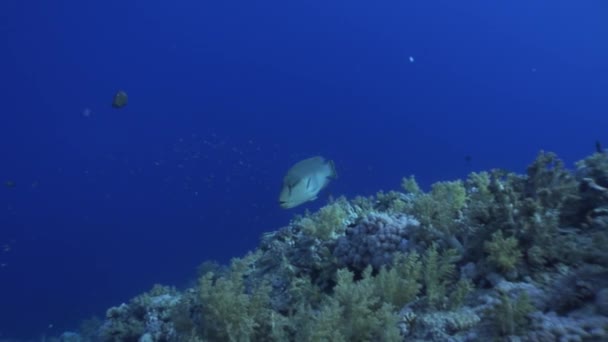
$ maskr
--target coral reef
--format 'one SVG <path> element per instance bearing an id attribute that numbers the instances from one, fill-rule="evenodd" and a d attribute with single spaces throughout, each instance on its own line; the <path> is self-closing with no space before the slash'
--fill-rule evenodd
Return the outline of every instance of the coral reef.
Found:
<path id="1" fill-rule="evenodd" d="M 403 191 L 381 192 L 371 198 L 337 199 L 318 211 L 296 218 L 282 229 L 264 234 L 258 249 L 241 259 L 234 259 L 228 268 L 210 264 L 201 265 L 198 286 L 182 291 L 158 286 L 126 303 L 109 309 L 103 322 L 84 325 L 80 334 L 66 333 L 60 340 L 105 341 L 506 341 L 608 341 L 608 165 L 608 156 L 597 153 L 577 163 L 575 170 L 568 170 L 554 153 L 541 152 L 523 175 L 500 170 L 491 170 L 470 174 L 467 179 L 435 183 L 429 192 L 423 191 L 412 176 L 402 179 Z"/>
<path id="2" fill-rule="evenodd" d="M 518 242 L 514 237 L 504 238 L 502 231 L 499 230 L 493 233 L 490 241 L 486 241 L 484 244 L 484 249 L 488 254 L 488 261 L 496 265 L 500 269 L 507 272 L 515 269 L 521 258 L 521 253 L 518 247 Z"/>
<path id="3" fill-rule="evenodd" d="M 104 341 L 138 341 L 142 339 L 150 339 L 155 341 L 162 340 L 171 340 L 177 338 L 171 319 L 171 308 L 178 303 L 182 295 L 172 288 L 155 285 L 152 290 L 133 299 L 127 304 L 125 303 L 107 310 L 105 322 L 99 328 L 99 338 Z"/>
<path id="4" fill-rule="evenodd" d="M 419 226 L 419 222 L 413 218 L 405 215 L 391 215 L 383 213 L 372 212 L 360 220 L 355 226 L 347 228 L 345 236 L 339 238 L 334 253 L 338 260 L 339 266 L 347 266 L 353 269 L 362 270 L 370 264 L 374 269 L 378 269 L 382 266 L 391 263 L 394 252 L 406 252 L 411 248 L 409 240 L 412 229 Z"/>

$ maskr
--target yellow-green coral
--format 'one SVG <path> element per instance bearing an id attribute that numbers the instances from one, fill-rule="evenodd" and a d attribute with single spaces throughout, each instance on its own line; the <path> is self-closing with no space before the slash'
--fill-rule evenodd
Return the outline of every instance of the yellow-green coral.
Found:
<path id="1" fill-rule="evenodd" d="M 553 209 L 561 207 L 569 197 L 574 195 L 577 191 L 577 183 L 571 173 L 566 169 L 562 160 L 558 158 L 555 153 L 541 151 L 533 163 L 528 166 L 527 171 L 527 186 L 533 194 L 536 200 L 539 201 L 542 207 Z"/>
<path id="2" fill-rule="evenodd" d="M 375 295 L 374 279 L 371 275 L 371 267 L 369 267 L 363 272 L 362 279 L 356 282 L 353 280 L 354 274 L 346 269 L 339 270 L 337 274 L 337 284 L 334 290 L 333 298 L 344 308 L 343 313 L 343 320 L 340 328 L 342 329 L 348 341 L 365 341 L 376 340 L 381 336 L 390 331 L 394 332 L 397 328 L 396 323 L 386 311 L 391 311 L 391 307 L 384 306 L 379 297 Z"/>
<path id="3" fill-rule="evenodd" d="M 440 182 L 433 184 L 431 194 L 436 201 L 444 203 L 445 207 L 448 208 L 451 213 L 454 214 L 461 210 L 465 206 L 467 197 L 465 188 L 462 181 L 458 180 L 456 181 Z"/>
<path id="4" fill-rule="evenodd" d="M 423 281 L 427 301 L 430 307 L 437 308 L 442 308 L 446 306 L 446 299 L 447 289 L 452 281 L 456 270 L 455 266 L 458 256 L 457 251 L 452 249 L 446 250 L 442 253 L 438 251 L 437 247 L 434 243 L 427 250 L 423 258 Z"/>
<path id="5" fill-rule="evenodd" d="M 490 174 L 487 172 L 473 173 L 475 172 L 469 174 L 466 184 L 468 192 L 468 214 L 472 219 L 477 221 L 480 220 L 484 221 L 488 220 L 491 215 L 488 211 L 488 207 L 495 202 L 494 196 L 491 190 L 491 184 L 492 180 Z"/>
<path id="6" fill-rule="evenodd" d="M 411 198 L 405 197 L 402 193 L 395 191 L 390 191 L 388 192 L 378 191 L 375 197 L 375 208 L 378 210 L 390 213 L 406 213 L 411 212 L 412 203 Z"/>
<path id="7" fill-rule="evenodd" d="M 313 310 L 305 304 L 299 306 L 298 312 L 292 319 L 292 326 L 294 326 L 294 340 L 300 341 L 400 341 L 397 316 L 392 305 L 383 302 L 377 294 L 375 281 L 371 274 L 371 268 L 367 268 L 362 275 L 362 279 L 355 281 L 353 273 L 345 269 L 338 270 L 336 276 L 337 283 L 332 294 L 325 297 L 318 310 Z"/>
<path id="8" fill-rule="evenodd" d="M 353 280 L 354 274 L 346 269 L 339 270 L 337 274 L 337 284 L 335 288 L 333 297 L 339 302 L 344 309 L 343 315 L 349 323 L 348 331 L 349 339 L 357 336 L 363 340 L 368 341 L 373 339 L 374 332 L 374 328 L 378 328 L 380 324 L 373 315 L 374 311 L 380 307 L 381 303 L 380 298 L 375 295 L 374 286 L 374 281 L 371 275 L 371 268 L 368 267 L 364 272 L 363 278 L 356 282 Z"/>
<path id="9" fill-rule="evenodd" d="M 490 174 L 484 171 L 477 173 L 473 172 L 468 175 L 467 183 L 471 189 L 471 193 L 488 194 L 490 193 L 490 185 L 491 181 Z"/>
<path id="10" fill-rule="evenodd" d="M 466 190 L 462 181 L 440 182 L 433 184 L 430 192 L 418 196 L 414 199 L 412 215 L 419 219 L 423 226 L 432 227 L 448 233 L 450 229 L 454 224 L 454 221 L 461 217 L 461 210 L 465 207 L 467 198 Z"/>
<path id="11" fill-rule="evenodd" d="M 338 301 L 334 300 L 328 300 L 328 302 L 321 308 L 317 314 L 311 317 L 307 317 L 300 319 L 301 327 L 296 332 L 296 340 L 301 341 L 333 341 L 344 342 L 348 341 L 345 335 L 341 329 L 339 329 L 342 323 L 342 318 L 344 314 L 344 309 Z"/>
<path id="12" fill-rule="evenodd" d="M 461 307 L 464 303 L 466 298 L 471 292 L 474 288 L 473 284 L 470 280 L 466 279 L 460 279 L 455 285 L 448 297 L 449 298 L 448 303 L 449 308 L 453 310 Z"/>
<path id="13" fill-rule="evenodd" d="M 418 195 L 422 194 L 422 192 L 418 184 L 415 179 L 414 175 L 410 175 L 409 177 L 403 177 L 401 185 L 404 191 L 413 195 Z"/>
<path id="14" fill-rule="evenodd" d="M 215 280 L 213 272 L 209 272 L 201 277 L 199 283 L 200 296 L 203 307 L 204 318 L 203 329 L 206 338 L 228 341 L 247 341 L 252 339 L 256 336 L 265 336 L 269 334 L 268 326 L 271 322 L 272 311 L 270 307 L 270 287 L 266 284 L 257 285 L 248 293 L 245 288 L 245 284 L 243 278 L 247 265 L 245 261 L 236 258 L 232 264 L 230 273 L 225 277 L 221 277 Z"/>
<path id="15" fill-rule="evenodd" d="M 505 293 L 501 293 L 500 298 L 500 303 L 494 307 L 493 312 L 494 320 L 500 334 L 503 335 L 511 335 L 521 331 L 529 324 L 528 315 L 535 310 L 526 292 L 522 292 L 514 301 Z"/>
<path id="16" fill-rule="evenodd" d="M 303 232 L 308 235 L 324 240 L 334 239 L 343 232 L 347 223 L 347 220 L 352 211 L 349 203 L 344 197 L 340 197 L 339 199 L 323 207 L 313 214 L 308 214 L 304 217 L 298 220 L 296 224 L 301 227 Z"/>
<path id="17" fill-rule="evenodd" d="M 521 259 L 522 255 L 519 249 L 517 239 L 510 237 L 505 239 L 503 236 L 502 231 L 498 230 L 492 234 L 491 240 L 484 243 L 484 249 L 488 255 L 488 261 L 495 265 L 501 270 L 507 272 L 514 270 Z"/>
<path id="18" fill-rule="evenodd" d="M 419 256 L 415 251 L 406 255 L 398 253 L 394 258 L 393 265 L 390 269 L 383 267 L 379 272 L 374 279 L 377 294 L 385 301 L 399 308 L 416 299 L 422 287 L 420 281 L 422 274 L 422 263 Z"/>

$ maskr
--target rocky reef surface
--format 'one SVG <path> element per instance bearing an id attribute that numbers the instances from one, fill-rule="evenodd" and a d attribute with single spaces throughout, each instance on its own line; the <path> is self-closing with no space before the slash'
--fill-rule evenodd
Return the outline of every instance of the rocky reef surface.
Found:
<path id="1" fill-rule="evenodd" d="M 108 309 L 104 319 L 84 321 L 79 332 L 66 333 L 55 339 L 61 341 L 461 341 L 608 341 L 608 155 L 598 152 L 577 163 L 575 170 L 568 170 L 555 154 L 541 152 L 524 175 L 498 170 L 470 174 L 467 179 L 435 183 L 428 192 L 421 191 L 412 175 L 403 179 L 402 190 L 379 194 L 369 198 L 337 199 L 314 213 L 293 219 L 288 226 L 264 235 L 256 250 L 225 267 L 208 262 L 201 266 L 198 285 L 183 291 L 158 285 L 128 302 Z"/>

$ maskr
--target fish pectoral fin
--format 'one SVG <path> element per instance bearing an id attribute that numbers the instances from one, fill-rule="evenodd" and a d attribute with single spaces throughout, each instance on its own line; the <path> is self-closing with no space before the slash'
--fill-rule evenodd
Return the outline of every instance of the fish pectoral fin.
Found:
<path id="1" fill-rule="evenodd" d="M 314 196 L 310 198 L 309 197 L 309 201 L 313 201 L 317 199 L 319 197 L 316 195 Z"/>
<path id="2" fill-rule="evenodd" d="M 310 190 L 310 189 L 312 178 L 308 178 L 307 180 L 306 189 L 309 190 Z"/>

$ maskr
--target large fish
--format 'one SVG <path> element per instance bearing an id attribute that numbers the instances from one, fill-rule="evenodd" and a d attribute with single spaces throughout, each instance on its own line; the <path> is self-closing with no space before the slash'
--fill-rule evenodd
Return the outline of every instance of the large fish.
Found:
<path id="1" fill-rule="evenodd" d="M 314 201 L 317 197 L 319 192 L 328 185 L 331 180 L 337 176 L 333 161 L 324 159 L 323 157 L 317 156 L 300 161 L 292 166 L 284 177 L 282 190 L 279 196 L 279 203 L 284 209 L 292 208 L 309 201 Z"/>

